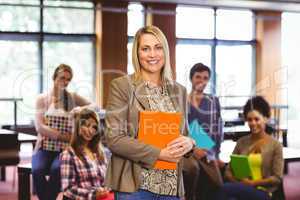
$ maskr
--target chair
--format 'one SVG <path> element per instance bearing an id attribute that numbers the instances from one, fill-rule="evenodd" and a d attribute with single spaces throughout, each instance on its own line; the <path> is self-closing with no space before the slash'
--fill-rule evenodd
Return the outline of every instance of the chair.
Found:
<path id="1" fill-rule="evenodd" d="M 18 140 L 18 134 L 16 133 L 8 132 L 2 129 L 0 129 L 0 158 L 1 176 L 1 180 L 4 181 L 5 181 L 5 167 L 8 166 L 16 166 L 19 162 L 20 161 L 19 154 L 20 146 Z M 13 187 L 14 185 L 15 177 L 14 179 L 13 177 Z"/>

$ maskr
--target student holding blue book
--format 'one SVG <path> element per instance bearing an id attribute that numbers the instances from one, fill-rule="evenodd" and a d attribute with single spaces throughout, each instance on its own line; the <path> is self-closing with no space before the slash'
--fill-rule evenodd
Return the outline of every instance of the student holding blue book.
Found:
<path id="1" fill-rule="evenodd" d="M 211 77 L 211 72 L 208 66 L 201 63 L 197 63 L 190 69 L 190 80 L 192 84 L 192 90 L 189 96 L 189 106 L 188 119 L 190 130 L 190 135 L 199 143 L 198 148 L 194 148 L 193 154 L 194 156 L 188 159 L 185 159 L 184 166 L 184 178 L 186 193 L 186 199 L 192 200 L 197 199 L 197 200 L 204 199 L 211 199 L 209 195 L 213 193 L 212 189 L 214 185 L 207 176 L 209 174 L 203 173 L 200 159 L 206 159 L 212 162 L 216 165 L 216 171 L 220 167 L 224 167 L 224 163 L 219 158 L 220 148 L 223 138 L 222 123 L 219 99 L 213 95 L 205 94 L 204 91 Z M 209 141 L 208 137 L 213 141 Z"/>
<path id="2" fill-rule="evenodd" d="M 257 96 L 248 100 L 244 108 L 244 116 L 250 129 L 251 134 L 243 137 L 239 139 L 235 148 L 232 154 L 245 155 L 249 155 L 253 153 L 257 153 L 261 154 L 261 178 L 256 179 L 247 178 L 237 179 L 232 171 L 230 165 L 227 167 L 225 176 L 229 182 L 223 185 L 220 189 L 217 194 L 216 200 L 225 200 L 229 199 L 242 200 L 271 200 L 272 194 L 277 188 L 282 181 L 283 173 L 283 164 L 282 145 L 275 139 L 266 133 L 266 124 L 270 115 L 270 107 L 267 101 L 262 96 Z"/>

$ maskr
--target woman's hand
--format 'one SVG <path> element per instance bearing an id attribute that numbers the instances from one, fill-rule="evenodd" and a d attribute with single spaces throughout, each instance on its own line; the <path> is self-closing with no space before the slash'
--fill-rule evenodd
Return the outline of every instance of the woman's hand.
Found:
<path id="1" fill-rule="evenodd" d="M 71 134 L 67 133 L 63 133 L 65 134 L 59 134 L 57 138 L 58 140 L 68 142 L 71 140 Z"/>
<path id="2" fill-rule="evenodd" d="M 178 157 L 177 155 L 177 157 L 172 154 L 172 151 L 170 147 L 165 147 L 167 148 L 163 148 L 160 152 L 158 159 L 161 160 L 165 161 L 178 163 L 182 157 L 180 156 Z"/>
<path id="3" fill-rule="evenodd" d="M 172 141 L 163 149 L 161 151 L 158 159 L 170 162 L 179 162 L 182 157 L 193 148 L 194 142 L 191 138 L 184 136 L 180 136 Z"/>
<path id="4" fill-rule="evenodd" d="M 244 179 L 243 178 L 240 182 L 246 185 L 251 186 L 255 186 L 255 182 L 254 181 L 247 178 Z"/>
<path id="5" fill-rule="evenodd" d="M 106 197 L 109 193 L 110 192 L 109 189 L 108 189 L 105 187 L 99 187 L 96 191 L 96 199 L 102 198 Z"/>
<path id="6" fill-rule="evenodd" d="M 191 138 L 185 136 L 181 136 L 177 138 L 170 142 L 170 143 L 166 146 L 170 148 L 170 153 L 175 157 L 181 157 L 190 151 L 191 151 L 195 143 Z"/>

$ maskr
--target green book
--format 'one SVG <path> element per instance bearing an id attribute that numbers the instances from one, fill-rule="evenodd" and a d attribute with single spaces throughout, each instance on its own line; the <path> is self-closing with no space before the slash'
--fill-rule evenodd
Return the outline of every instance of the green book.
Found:
<path id="1" fill-rule="evenodd" d="M 247 155 L 241 155 L 233 154 L 229 157 L 231 158 L 230 165 L 231 169 L 233 173 L 234 177 L 240 180 L 246 178 L 252 178 L 252 175 L 249 162 L 248 157 Z"/>

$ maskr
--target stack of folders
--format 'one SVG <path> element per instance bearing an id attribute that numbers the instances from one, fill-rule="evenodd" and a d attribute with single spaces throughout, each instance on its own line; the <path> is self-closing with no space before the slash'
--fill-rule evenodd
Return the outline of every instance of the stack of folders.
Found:
<path id="1" fill-rule="evenodd" d="M 178 112 L 177 113 L 165 112 L 141 111 L 139 114 L 139 121 L 138 140 L 144 143 L 152 145 L 161 149 L 167 147 L 167 144 L 180 136 L 180 125 L 182 114 Z M 175 170 L 177 167 L 177 163 L 162 161 L 158 160 L 153 168 L 158 169 L 171 169 Z"/>
<path id="2" fill-rule="evenodd" d="M 209 150 L 215 146 L 215 143 L 208 134 L 202 127 L 197 120 L 193 120 L 189 125 L 189 131 L 190 137 L 194 139 L 196 143 L 196 147 Z"/>
<path id="3" fill-rule="evenodd" d="M 232 170 L 234 176 L 239 180 L 246 178 L 248 178 L 254 180 L 258 180 L 262 178 L 261 167 L 262 163 L 262 159 L 261 154 L 256 154 L 242 155 L 232 154 L 231 157 L 230 166 Z"/>

